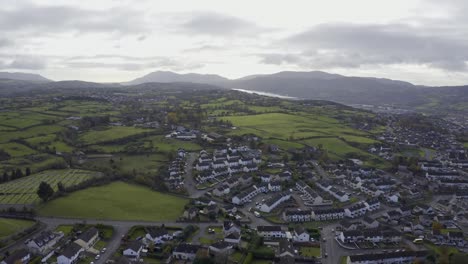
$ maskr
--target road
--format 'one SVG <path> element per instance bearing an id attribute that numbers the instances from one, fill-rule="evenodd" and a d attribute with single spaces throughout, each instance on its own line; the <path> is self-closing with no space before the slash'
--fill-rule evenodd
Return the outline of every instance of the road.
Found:
<path id="1" fill-rule="evenodd" d="M 207 191 L 208 190 L 198 190 L 196 187 L 196 182 L 193 178 L 192 173 L 193 169 L 193 165 L 198 155 L 195 153 L 189 153 L 186 162 L 185 175 L 184 182 L 184 186 L 188 193 L 190 198 L 198 198 L 204 195 Z"/>

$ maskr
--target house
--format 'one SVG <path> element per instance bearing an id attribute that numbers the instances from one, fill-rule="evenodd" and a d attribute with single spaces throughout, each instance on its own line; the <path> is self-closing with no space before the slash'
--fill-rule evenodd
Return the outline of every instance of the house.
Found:
<path id="1" fill-rule="evenodd" d="M 252 176 L 247 174 L 246 174 L 242 176 L 239 180 L 243 185 L 250 185 L 252 182 Z"/>
<path id="2" fill-rule="evenodd" d="M 232 254 L 234 251 L 233 244 L 223 241 L 219 241 L 214 243 L 209 246 L 209 254 L 214 255 L 221 255 L 226 256 Z"/>
<path id="3" fill-rule="evenodd" d="M 290 209 L 289 210 L 285 210 L 285 211 L 283 214 L 283 219 L 287 222 L 308 222 L 312 220 L 311 215 L 312 211 L 310 210 Z"/>
<path id="4" fill-rule="evenodd" d="M 230 193 L 230 189 L 228 185 L 226 184 L 224 184 L 218 187 L 213 190 L 213 195 L 220 197 L 226 195 Z"/>
<path id="5" fill-rule="evenodd" d="M 307 186 L 308 187 L 310 186 L 308 185 L 304 182 L 301 180 L 300 180 L 296 182 L 296 189 L 299 191 L 304 192 L 304 190 Z"/>
<path id="6" fill-rule="evenodd" d="M 241 193 L 233 197 L 232 198 L 232 203 L 238 205 L 240 205 L 249 202 L 250 200 L 261 192 L 261 189 L 256 188 L 255 186 L 252 186 L 248 188 Z"/>
<path id="7" fill-rule="evenodd" d="M 148 240 L 152 242 L 157 245 L 165 243 L 167 241 L 172 239 L 172 237 L 165 228 L 161 227 L 151 227 L 147 229 L 147 233 L 145 237 Z"/>
<path id="8" fill-rule="evenodd" d="M 240 233 L 234 232 L 232 232 L 223 238 L 225 242 L 237 245 L 239 245 L 241 241 L 241 237 Z"/>
<path id="9" fill-rule="evenodd" d="M 199 171 L 205 171 L 210 169 L 211 167 L 211 163 L 208 161 L 204 161 L 206 162 L 197 163 L 195 167 L 196 170 Z"/>
<path id="10" fill-rule="evenodd" d="M 197 253 L 201 246 L 189 244 L 182 243 L 184 244 L 180 244 L 173 250 L 172 257 L 177 260 L 186 260 L 193 261 L 196 257 Z"/>
<path id="11" fill-rule="evenodd" d="M 348 231 L 357 230 L 359 226 L 359 223 L 357 222 L 352 222 L 346 219 L 345 219 L 341 221 L 340 222 L 340 226 L 342 231 Z"/>
<path id="12" fill-rule="evenodd" d="M 258 235 L 264 238 L 284 238 L 286 235 L 287 234 L 283 231 L 281 226 L 257 226 L 257 231 Z"/>
<path id="13" fill-rule="evenodd" d="M 380 229 L 369 229 L 349 231 L 343 231 L 338 234 L 337 239 L 344 243 L 366 242 L 379 243 L 379 242 L 390 243 L 400 242 L 402 238 L 400 233 L 396 231 L 389 229 Z"/>
<path id="14" fill-rule="evenodd" d="M 183 214 L 183 216 L 185 219 L 192 220 L 196 218 L 198 214 L 198 209 L 194 207 L 189 207 L 191 208 L 186 209 Z"/>
<path id="15" fill-rule="evenodd" d="M 323 221 L 332 220 L 343 219 L 344 217 L 344 209 L 336 208 L 331 208 L 327 209 L 317 209 L 312 211 L 312 219 L 316 220 L 317 221 Z"/>
<path id="16" fill-rule="evenodd" d="M 21 249 L 17 251 L 4 259 L 0 262 L 0 264 L 27 264 L 29 261 L 31 257 L 30 253 L 25 249 Z"/>
<path id="17" fill-rule="evenodd" d="M 268 187 L 269 191 L 274 192 L 278 192 L 282 190 L 282 187 L 281 182 L 277 181 L 272 181 L 268 183 Z"/>
<path id="18" fill-rule="evenodd" d="M 143 249 L 143 244 L 139 241 L 132 241 L 123 251 L 123 255 L 130 258 L 138 259 L 140 258 L 140 254 Z"/>
<path id="19" fill-rule="evenodd" d="M 402 206 L 397 209 L 401 214 L 404 217 L 411 216 L 412 214 L 412 208 L 409 206 L 405 205 L 403 206 Z"/>
<path id="20" fill-rule="evenodd" d="M 99 231 L 95 227 L 91 227 L 80 235 L 78 237 L 74 242 L 79 245 L 84 249 L 87 250 L 91 248 L 97 241 L 99 237 Z"/>
<path id="21" fill-rule="evenodd" d="M 219 210 L 218 206 L 217 204 L 213 204 L 208 206 L 203 209 L 203 213 L 206 215 L 218 214 Z"/>
<path id="22" fill-rule="evenodd" d="M 236 221 L 225 220 L 223 224 L 223 232 L 225 235 L 233 233 L 241 233 L 241 226 L 240 222 Z"/>
<path id="23" fill-rule="evenodd" d="M 299 225 L 294 228 L 293 239 L 294 242 L 309 242 L 310 240 L 310 236 L 308 232 L 301 226 Z"/>
<path id="24" fill-rule="evenodd" d="M 429 251 L 405 251 L 399 250 L 397 251 L 381 253 L 374 253 L 355 255 L 348 256 L 346 262 L 348 264 L 390 264 L 397 263 L 402 264 L 406 263 L 410 264 L 411 263 L 415 263 L 419 260 L 420 261 L 424 261 L 427 256 L 429 255 Z"/>
<path id="25" fill-rule="evenodd" d="M 68 245 L 65 249 L 57 258 L 57 263 L 60 264 L 71 264 L 76 263 L 80 254 L 80 253 L 84 251 L 84 248 L 78 244 L 73 242 Z"/>
<path id="26" fill-rule="evenodd" d="M 413 211 L 416 213 L 418 213 L 426 215 L 430 215 L 434 214 L 434 211 L 432 207 L 428 205 L 424 204 L 420 204 L 420 205 L 415 206 L 415 208 L 413 208 Z"/>
<path id="27" fill-rule="evenodd" d="M 370 229 L 374 229 L 379 227 L 379 222 L 375 219 L 367 216 L 365 217 L 364 217 L 362 222 L 366 228 Z"/>
<path id="28" fill-rule="evenodd" d="M 58 240 L 63 237 L 63 233 L 58 234 L 50 232 L 51 231 L 44 231 L 46 232 L 41 232 L 41 234 L 28 242 L 27 245 L 30 251 L 36 254 L 45 254 L 49 252 L 53 249 L 54 246 Z"/>
<path id="29" fill-rule="evenodd" d="M 379 200 L 374 198 L 375 199 L 370 199 L 364 202 L 365 205 L 368 211 L 371 212 L 379 209 L 380 207 L 380 202 Z"/>
<path id="30" fill-rule="evenodd" d="M 359 202 L 361 203 L 356 203 L 349 207 L 344 209 L 345 216 L 351 218 L 356 218 L 365 215 L 367 212 L 367 206 L 364 204 L 366 203 Z"/>
<path id="31" fill-rule="evenodd" d="M 263 174 L 265 175 L 261 175 L 260 178 L 261 182 L 269 183 L 272 179 L 272 176 L 268 174 Z"/>
<path id="32" fill-rule="evenodd" d="M 278 258 L 279 257 L 281 258 L 289 256 L 290 257 L 295 257 L 295 251 L 292 242 L 291 242 L 288 240 L 284 239 L 279 242 Z"/>
<path id="33" fill-rule="evenodd" d="M 389 220 L 392 220 L 399 221 L 402 217 L 401 213 L 397 210 L 391 210 L 386 212 L 382 215 L 385 217 Z"/>
<path id="34" fill-rule="evenodd" d="M 275 209 L 278 206 L 282 203 L 290 199 L 291 196 L 290 193 L 284 192 L 275 195 L 266 200 L 261 206 L 260 209 L 260 211 L 268 213 Z"/>
<path id="35" fill-rule="evenodd" d="M 323 198 L 319 195 L 313 189 L 308 186 L 304 189 L 303 196 L 303 198 L 306 203 L 314 205 L 319 205 L 323 203 Z"/>

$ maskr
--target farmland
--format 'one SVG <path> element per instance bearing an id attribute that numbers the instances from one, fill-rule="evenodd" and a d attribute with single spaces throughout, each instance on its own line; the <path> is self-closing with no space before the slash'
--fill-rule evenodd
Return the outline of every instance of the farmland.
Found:
<path id="1" fill-rule="evenodd" d="M 84 181 L 93 177 L 98 177 L 100 173 L 89 171 L 73 169 L 69 169 L 67 170 L 51 170 L 45 171 L 25 177 L 2 184 L 0 184 L 0 204 L 33 204 L 38 202 L 39 198 L 36 193 L 39 185 L 42 181 L 46 182 L 57 191 L 57 183 L 61 182 L 66 187 L 72 186 Z"/>
<path id="2" fill-rule="evenodd" d="M 12 219 L 4 218 L 0 218 L 0 240 L 6 237 L 22 231 L 34 225 L 34 221 L 24 220 Z"/>
<path id="3" fill-rule="evenodd" d="M 95 130 L 87 132 L 80 136 L 80 140 L 87 144 L 94 144 L 102 142 L 112 141 L 139 134 L 144 133 L 150 131 L 148 129 L 144 129 L 132 127 L 113 127 L 103 130 Z"/>
<path id="4" fill-rule="evenodd" d="M 57 216 L 75 218 L 88 218 L 99 219 L 122 220 L 135 220 L 154 221 L 175 220 L 182 212 L 187 200 L 185 199 L 153 191 L 145 187 L 119 182 L 115 182 L 104 186 L 94 187 L 75 192 L 65 197 L 54 200 L 44 205 L 39 208 L 39 214 L 45 216 Z M 72 210 L 66 210 L 69 208 L 75 208 Z"/>

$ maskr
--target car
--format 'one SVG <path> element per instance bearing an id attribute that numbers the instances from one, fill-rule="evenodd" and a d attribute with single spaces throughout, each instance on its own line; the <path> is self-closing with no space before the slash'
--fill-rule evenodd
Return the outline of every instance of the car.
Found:
<path id="1" fill-rule="evenodd" d="M 100 259 L 100 255 L 98 255 L 100 254 L 96 255 L 95 259 L 98 260 Z"/>
<path id="2" fill-rule="evenodd" d="M 102 253 L 106 252 L 107 248 L 103 248 L 101 251 Z"/>
<path id="3" fill-rule="evenodd" d="M 324 258 L 328 257 L 328 253 L 325 253 L 324 257 L 326 257 Z"/>
<path id="4" fill-rule="evenodd" d="M 257 217 L 261 217 L 260 212 L 259 214 L 256 210 L 254 213 L 254 215 Z"/>
<path id="5" fill-rule="evenodd" d="M 333 229 L 331 229 L 332 234 L 335 230 Z"/>
<path id="6" fill-rule="evenodd" d="M 94 264 L 94 262 L 90 262 L 90 264 Z"/>

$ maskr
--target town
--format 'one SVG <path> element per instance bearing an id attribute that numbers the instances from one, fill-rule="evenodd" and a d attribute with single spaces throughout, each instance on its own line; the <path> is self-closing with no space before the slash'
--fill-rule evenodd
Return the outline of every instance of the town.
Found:
<path id="1" fill-rule="evenodd" d="M 1 148 L 3 176 L 0 186 L 1 224 L 16 231 L 1 237 L 1 264 L 28 263 L 88 264 L 113 263 L 401 263 L 443 263 L 444 259 L 463 259 L 468 251 L 468 159 L 466 151 L 466 126 L 435 117 L 410 114 L 374 113 L 362 110 L 354 110 L 331 102 L 291 101 L 232 91 L 195 90 L 171 97 L 174 91 L 142 92 L 141 98 L 118 91 L 111 93 L 89 90 L 79 95 L 52 96 L 53 102 L 37 100 L 24 106 L 17 113 L 8 109 L 23 103 L 26 98 L 4 99 Z M 48 123 L 48 132 L 39 128 Z"/>

